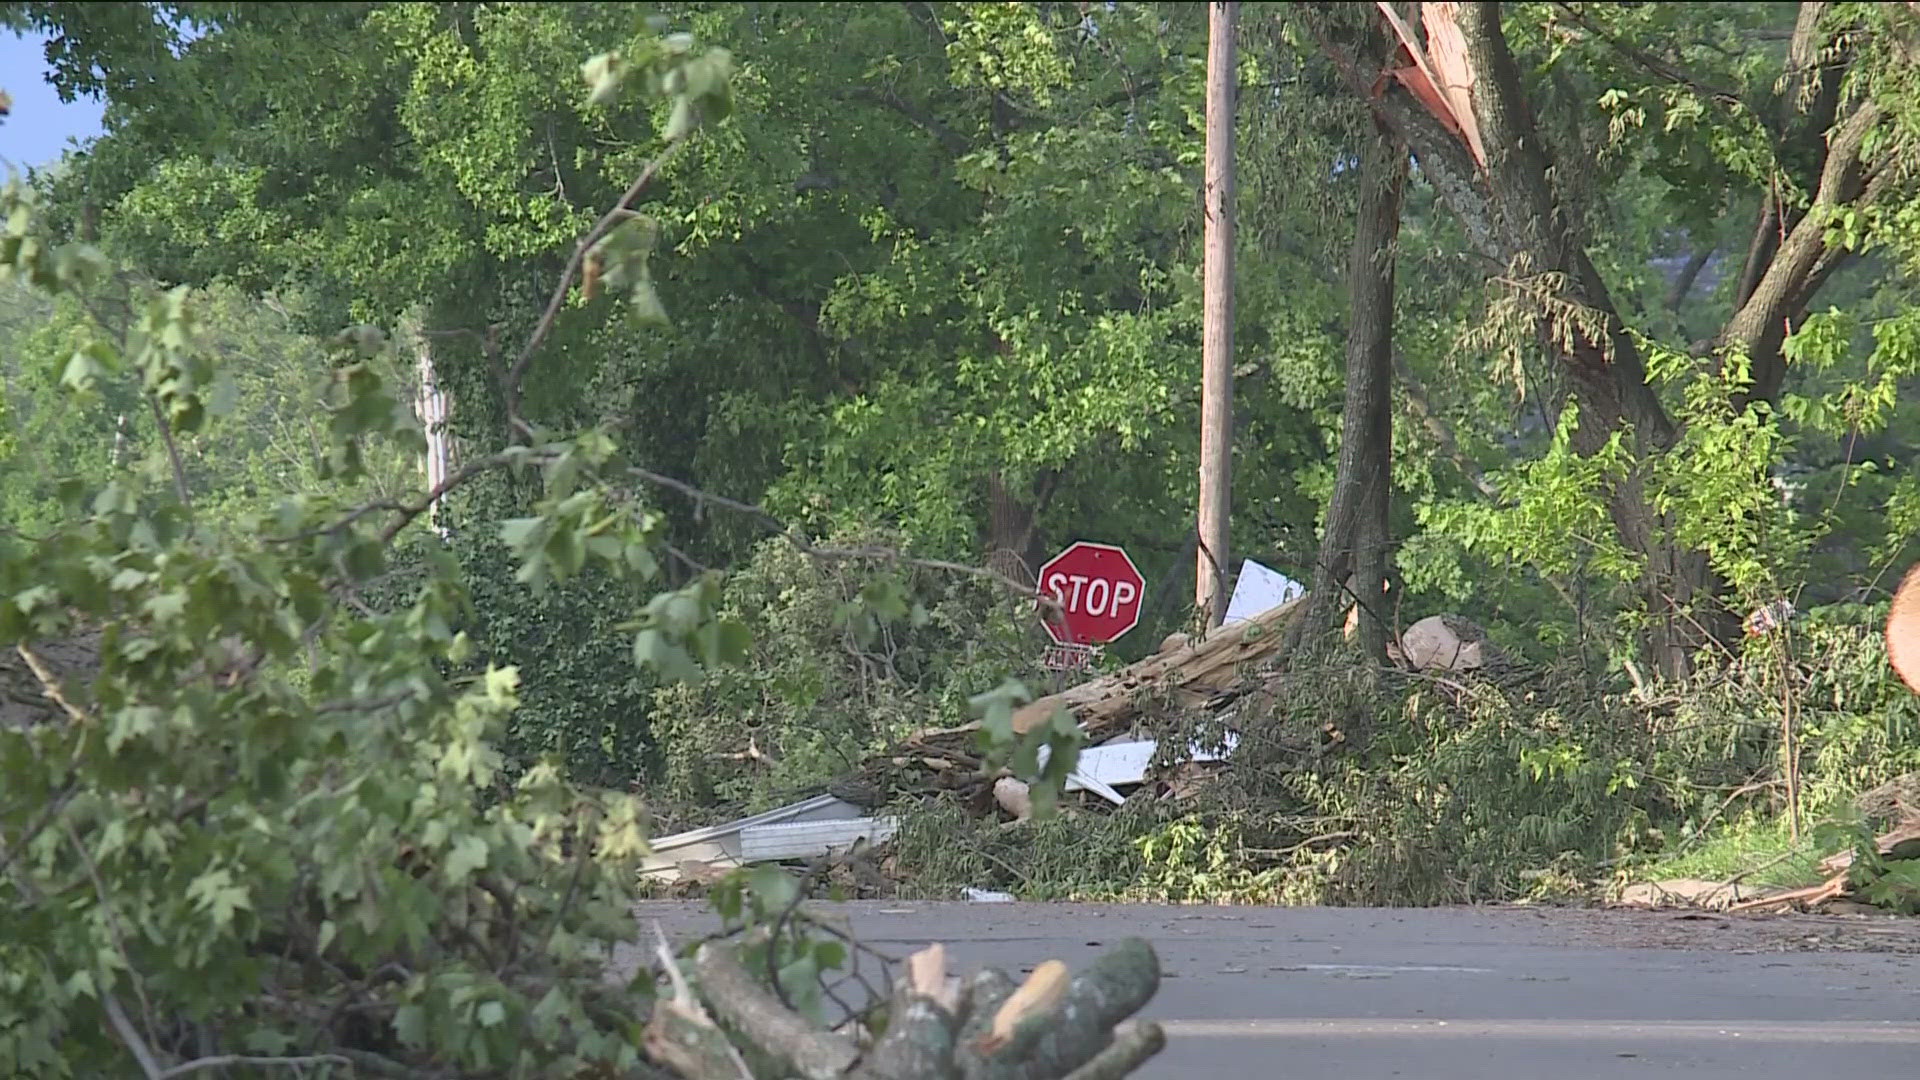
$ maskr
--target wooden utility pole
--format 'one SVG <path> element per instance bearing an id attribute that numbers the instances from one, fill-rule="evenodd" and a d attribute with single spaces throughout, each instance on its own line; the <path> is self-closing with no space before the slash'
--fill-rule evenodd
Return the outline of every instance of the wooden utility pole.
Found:
<path id="1" fill-rule="evenodd" d="M 1238 3 L 1210 1 L 1206 108 L 1204 260 L 1203 265 L 1203 374 L 1200 455 L 1196 607 L 1205 613 L 1207 627 L 1220 625 L 1226 611 L 1230 532 L 1233 363 L 1233 272 L 1235 30 Z"/>

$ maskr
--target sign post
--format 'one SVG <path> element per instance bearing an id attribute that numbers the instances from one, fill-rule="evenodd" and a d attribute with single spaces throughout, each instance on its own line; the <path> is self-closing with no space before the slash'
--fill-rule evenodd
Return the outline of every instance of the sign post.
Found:
<path id="1" fill-rule="evenodd" d="M 1042 620 L 1056 647 L 1048 651 L 1048 666 L 1083 667 L 1100 648 L 1132 630 L 1139 621 L 1144 594 L 1144 578 L 1123 549 L 1116 546 L 1082 541 L 1075 543 L 1041 567 L 1038 576 Z"/>

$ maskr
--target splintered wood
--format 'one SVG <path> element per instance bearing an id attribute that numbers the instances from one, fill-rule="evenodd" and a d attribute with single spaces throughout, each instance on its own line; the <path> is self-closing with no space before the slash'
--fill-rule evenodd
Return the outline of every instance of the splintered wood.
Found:
<path id="1" fill-rule="evenodd" d="M 1053 716 L 1056 709 L 1064 708 L 1083 727 L 1090 740 L 1098 740 L 1122 728 L 1139 716 L 1148 702 L 1164 701 L 1176 708 L 1196 708 L 1240 687 L 1246 667 L 1272 659 L 1281 649 L 1287 624 L 1305 608 L 1298 598 L 1251 619 L 1222 626 L 1198 642 L 1190 643 L 1178 635 L 1166 644 L 1173 646 L 1117 672 L 1041 698 L 1015 711 L 1013 721 L 1014 731 L 1024 734 Z M 979 729 L 977 722 L 954 728 L 922 732 L 910 740 L 916 742 Z"/>
<path id="2" fill-rule="evenodd" d="M 1778 909 L 1796 906 L 1809 908 L 1828 901 L 1847 897 L 1851 891 L 1851 871 L 1856 857 L 1854 851 L 1848 850 L 1829 856 L 1820 863 L 1820 870 L 1830 876 L 1818 885 L 1783 891 L 1732 905 L 1730 911 L 1753 911 Z M 1899 825 L 1875 838 L 1875 849 L 1882 860 L 1898 860 L 1920 858 L 1920 818 L 1909 817 Z"/>

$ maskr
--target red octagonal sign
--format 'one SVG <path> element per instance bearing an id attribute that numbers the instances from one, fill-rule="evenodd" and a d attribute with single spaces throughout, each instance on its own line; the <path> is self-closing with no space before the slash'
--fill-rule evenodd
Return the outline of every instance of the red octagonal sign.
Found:
<path id="1" fill-rule="evenodd" d="M 1115 546 L 1082 541 L 1074 544 L 1039 568 L 1038 581 L 1043 600 L 1050 597 L 1062 610 L 1051 614 L 1043 603 L 1043 617 L 1048 633 L 1059 644 L 1102 645 L 1115 640 L 1133 628 L 1140 619 L 1145 580 L 1123 549 Z"/>

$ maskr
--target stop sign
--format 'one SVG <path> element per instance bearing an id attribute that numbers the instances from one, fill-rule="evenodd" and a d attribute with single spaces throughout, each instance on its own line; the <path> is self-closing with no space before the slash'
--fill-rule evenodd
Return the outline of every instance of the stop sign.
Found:
<path id="1" fill-rule="evenodd" d="M 1043 617 L 1049 634 L 1059 644 L 1101 645 L 1113 641 L 1133 628 L 1139 620 L 1145 580 L 1124 550 L 1116 546 L 1082 541 L 1074 544 L 1039 568 L 1039 592 L 1059 605 L 1060 613 L 1047 612 Z"/>

